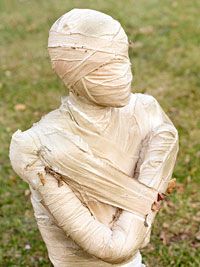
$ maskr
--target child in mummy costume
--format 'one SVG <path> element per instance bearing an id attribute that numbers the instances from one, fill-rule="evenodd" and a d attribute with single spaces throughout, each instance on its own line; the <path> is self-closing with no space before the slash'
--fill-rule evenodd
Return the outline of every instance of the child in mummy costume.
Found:
<path id="1" fill-rule="evenodd" d="M 62 99 L 62 103 L 60 107 L 46 115 L 29 129 L 23 132 L 19 130 L 13 134 L 10 149 L 10 157 L 13 168 L 20 177 L 29 184 L 31 192 L 31 200 L 39 229 L 47 247 L 50 260 L 55 267 L 123 266 L 136 267 L 143 266 L 139 250 L 149 242 L 151 227 L 156 214 L 168 188 L 175 162 L 178 149 L 178 136 L 177 131 L 156 100 L 151 96 L 143 94 L 131 93 L 131 85 L 132 77 L 128 52 L 128 42 L 127 37 L 119 22 L 109 16 L 97 11 L 85 9 L 74 9 L 64 15 L 55 22 L 50 30 L 48 44 L 48 48 L 53 69 L 69 89 L 69 96 Z"/>

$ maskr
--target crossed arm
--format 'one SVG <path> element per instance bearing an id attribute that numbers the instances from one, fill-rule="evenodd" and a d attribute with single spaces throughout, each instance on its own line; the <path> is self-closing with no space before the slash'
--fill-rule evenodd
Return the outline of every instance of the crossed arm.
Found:
<path id="1" fill-rule="evenodd" d="M 35 153 L 35 147 L 32 138 L 27 132 L 22 133 L 17 132 L 13 137 L 10 149 L 10 157 L 13 168 L 19 176 L 20 176 L 41 194 L 42 199 L 42 203 L 50 212 L 59 227 L 63 229 L 65 233 L 71 237 L 79 246 L 90 254 L 104 261 L 111 263 L 119 263 L 124 262 L 131 258 L 138 250 L 141 246 L 150 228 L 144 225 L 144 218 L 123 210 L 119 218 L 115 223 L 111 229 L 103 224 L 94 219 L 87 208 L 81 202 L 67 184 L 58 187 L 57 182 L 54 177 L 44 172 L 44 167 L 42 163 Z M 144 147 L 145 151 L 143 151 L 144 157 L 141 157 L 141 161 L 138 166 L 138 179 L 147 184 L 152 183 L 152 179 L 156 178 L 156 184 L 162 184 L 161 180 L 168 180 L 174 166 L 174 161 L 177 151 L 177 132 L 172 128 L 163 127 L 157 128 L 155 133 L 148 137 L 147 143 Z M 37 173 L 43 173 L 45 176 L 45 183 L 41 183 Z M 159 162 L 157 159 L 156 155 L 159 155 Z M 148 173 L 148 180 L 145 178 Z M 162 144 L 161 148 L 158 143 Z"/>

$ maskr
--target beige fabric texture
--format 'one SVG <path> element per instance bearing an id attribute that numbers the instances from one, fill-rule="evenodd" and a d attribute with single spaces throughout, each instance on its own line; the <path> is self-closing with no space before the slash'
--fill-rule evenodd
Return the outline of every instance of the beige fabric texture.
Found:
<path id="1" fill-rule="evenodd" d="M 73 266 L 115 266 L 138 267 L 142 266 L 139 250 L 148 243 L 152 224 L 156 213 L 151 210 L 152 203 L 157 200 L 157 194 L 165 192 L 172 174 L 178 150 L 178 132 L 153 96 L 141 94 L 134 94 L 130 92 L 132 78 L 128 53 L 128 40 L 119 22 L 104 14 L 93 10 L 86 10 L 74 9 L 57 20 L 50 30 L 49 41 L 49 51 L 53 68 L 70 90 L 69 96 L 62 99 L 62 104 L 58 109 L 49 113 L 25 132 L 18 131 L 13 135 L 10 148 L 10 157 L 13 168 L 20 177 L 29 184 L 32 193 L 31 198 L 38 226 L 48 250 L 49 258 L 55 267 Z M 62 186 L 58 186 L 58 181 L 61 177 L 63 182 Z"/>

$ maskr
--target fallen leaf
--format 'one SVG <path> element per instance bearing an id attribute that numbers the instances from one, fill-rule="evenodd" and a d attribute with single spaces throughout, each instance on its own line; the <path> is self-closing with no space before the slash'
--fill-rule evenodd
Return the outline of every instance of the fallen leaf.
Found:
<path id="1" fill-rule="evenodd" d="M 198 208 L 199 210 L 199 202 L 192 202 L 191 204 L 190 202 L 190 207 L 195 209 Z"/>
<path id="2" fill-rule="evenodd" d="M 176 185 L 176 191 L 179 193 L 183 193 L 185 190 L 184 184 L 178 183 Z"/>
<path id="3" fill-rule="evenodd" d="M 198 231 L 195 235 L 196 240 L 200 241 L 200 231 Z"/>
<path id="4" fill-rule="evenodd" d="M 159 211 L 161 207 L 160 203 L 158 202 L 154 202 L 151 207 L 151 210 L 154 211 Z"/>
<path id="5" fill-rule="evenodd" d="M 153 26 L 145 26 L 147 27 L 143 27 L 139 29 L 139 32 L 142 34 L 149 35 L 147 34 L 151 34 L 155 31 L 154 30 Z"/>
<path id="6" fill-rule="evenodd" d="M 26 109 L 26 105 L 24 104 L 23 104 L 19 103 L 21 104 L 16 104 L 14 108 L 15 108 L 16 111 L 24 111 Z"/>
<path id="7" fill-rule="evenodd" d="M 26 244 L 25 246 L 25 250 L 30 250 L 31 248 L 30 244 Z"/>
<path id="8" fill-rule="evenodd" d="M 185 160 L 184 160 L 187 165 L 189 163 L 191 159 L 190 160 L 190 155 L 186 155 L 185 158 Z"/>
<path id="9" fill-rule="evenodd" d="M 24 194 L 25 196 L 29 196 L 31 193 L 29 189 L 26 189 L 24 192 Z"/>
<path id="10" fill-rule="evenodd" d="M 16 176 L 9 176 L 9 178 L 12 182 L 16 182 L 17 181 Z"/>
<path id="11" fill-rule="evenodd" d="M 161 231 L 160 236 L 160 238 L 165 246 L 166 245 L 170 242 L 169 241 L 168 239 L 165 231 Z"/>
<path id="12" fill-rule="evenodd" d="M 26 218 L 32 218 L 32 214 L 31 210 L 26 210 L 24 214 Z"/>
<path id="13" fill-rule="evenodd" d="M 170 180 L 168 184 L 167 193 L 170 194 L 173 192 L 176 187 L 176 178 L 174 178 Z"/>
<path id="14" fill-rule="evenodd" d="M 175 8 L 179 5 L 178 4 L 175 0 L 172 4 L 172 7 Z"/>
<path id="15" fill-rule="evenodd" d="M 33 24 L 30 25 L 26 27 L 28 28 L 26 28 L 28 32 L 32 32 L 36 30 L 37 29 L 37 25 Z"/>
<path id="16" fill-rule="evenodd" d="M 196 241 L 198 242 L 193 241 L 190 245 L 192 248 L 197 249 L 200 247 L 200 242 Z"/>
<path id="17" fill-rule="evenodd" d="M 162 226 L 163 226 L 163 228 L 167 229 L 171 226 L 167 223 L 165 221 Z"/>
<path id="18" fill-rule="evenodd" d="M 171 201 L 169 199 L 167 202 L 167 206 L 171 208 L 175 208 L 175 204 Z"/>
<path id="19" fill-rule="evenodd" d="M 187 176 L 186 180 L 188 184 L 191 183 L 191 176 Z"/>
<path id="20" fill-rule="evenodd" d="M 141 48 L 143 47 L 143 43 L 138 41 L 134 42 L 130 41 L 129 43 L 129 47 L 134 49 Z"/>
<path id="21" fill-rule="evenodd" d="M 149 250 L 147 251 L 150 252 L 155 251 L 155 248 L 153 244 L 149 243 L 145 249 Z"/>
<path id="22" fill-rule="evenodd" d="M 11 76 L 11 71 L 7 70 L 6 69 L 5 74 L 8 78 L 9 77 Z"/>
<path id="23" fill-rule="evenodd" d="M 200 217 L 198 216 L 193 216 L 192 219 L 195 223 L 196 222 L 200 223 Z"/>
<path id="24" fill-rule="evenodd" d="M 196 156 L 200 158 L 200 151 L 197 151 Z"/>
<path id="25" fill-rule="evenodd" d="M 36 116 L 39 116 L 40 113 L 37 111 L 36 110 L 33 114 Z"/>

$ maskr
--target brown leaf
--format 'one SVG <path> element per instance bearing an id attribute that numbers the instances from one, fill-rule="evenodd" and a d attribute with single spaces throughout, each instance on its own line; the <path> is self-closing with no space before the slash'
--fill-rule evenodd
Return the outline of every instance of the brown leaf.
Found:
<path id="1" fill-rule="evenodd" d="M 167 193 L 170 194 L 171 194 L 176 187 L 176 178 L 174 178 L 170 180 L 168 184 Z"/>
<path id="2" fill-rule="evenodd" d="M 179 5 L 178 4 L 177 1 L 173 1 L 172 3 L 172 7 L 175 8 Z"/>
<path id="3" fill-rule="evenodd" d="M 183 193 L 185 191 L 184 184 L 178 183 L 176 185 L 176 189 L 178 193 Z"/>
<path id="4" fill-rule="evenodd" d="M 11 76 L 11 71 L 7 70 L 6 69 L 5 74 L 8 78 L 9 77 Z"/>
<path id="5" fill-rule="evenodd" d="M 171 226 L 167 223 L 165 221 L 162 226 L 163 226 L 163 228 L 167 229 Z"/>
<path id="6" fill-rule="evenodd" d="M 197 216 L 193 216 L 192 219 L 194 222 L 200 223 L 200 217 Z"/>
<path id="7" fill-rule="evenodd" d="M 24 194 L 25 196 L 29 196 L 31 193 L 29 189 L 26 189 L 24 192 Z"/>
<path id="8" fill-rule="evenodd" d="M 192 248 L 196 249 L 200 248 L 200 242 L 196 241 L 198 242 L 193 241 L 190 245 Z"/>
<path id="9" fill-rule="evenodd" d="M 160 203 L 159 203 L 155 201 L 152 205 L 151 208 L 152 211 L 159 211 L 161 207 Z"/>
<path id="10" fill-rule="evenodd" d="M 190 207 L 195 209 L 199 209 L 199 202 L 192 202 L 191 204 L 190 202 Z"/>
<path id="11" fill-rule="evenodd" d="M 37 111 L 36 110 L 33 114 L 36 116 L 39 116 L 41 114 Z"/>
<path id="12" fill-rule="evenodd" d="M 200 149 L 198 152 L 197 150 L 196 157 L 200 158 Z"/>
<path id="13" fill-rule="evenodd" d="M 175 204 L 171 201 L 167 201 L 167 206 L 169 206 L 171 208 L 175 208 Z"/>
<path id="14" fill-rule="evenodd" d="M 150 26 L 143 27 L 139 29 L 139 31 L 140 33 L 146 35 L 151 34 L 155 31 L 154 30 L 153 26 L 150 25 Z"/>
<path id="15" fill-rule="evenodd" d="M 129 43 L 129 47 L 134 49 L 141 48 L 143 47 L 143 43 L 139 41 L 134 42 L 130 41 Z"/>
<path id="16" fill-rule="evenodd" d="M 198 231 L 195 235 L 196 240 L 200 241 L 200 231 Z"/>
<path id="17" fill-rule="evenodd" d="M 150 252 L 155 251 L 155 248 L 153 244 L 151 243 L 149 243 L 145 249 L 149 250 L 147 251 Z"/>
<path id="18" fill-rule="evenodd" d="M 192 181 L 191 176 L 187 176 L 186 181 L 188 184 L 191 183 L 191 179 Z"/>
<path id="19" fill-rule="evenodd" d="M 21 103 L 17 104 L 16 104 L 14 108 L 15 108 L 16 111 L 24 111 L 26 109 L 26 105 Z"/>
<path id="20" fill-rule="evenodd" d="M 185 160 L 184 160 L 187 165 L 190 161 L 191 160 L 190 155 L 186 155 L 185 158 Z"/>
<path id="21" fill-rule="evenodd" d="M 32 218 L 32 214 L 31 210 L 26 210 L 24 214 L 26 218 Z"/>
<path id="22" fill-rule="evenodd" d="M 170 242 L 169 241 L 168 239 L 165 231 L 161 231 L 160 236 L 160 238 L 165 246 L 166 245 Z"/>
<path id="23" fill-rule="evenodd" d="M 17 180 L 16 176 L 10 176 L 9 179 L 13 182 L 15 183 Z"/>

